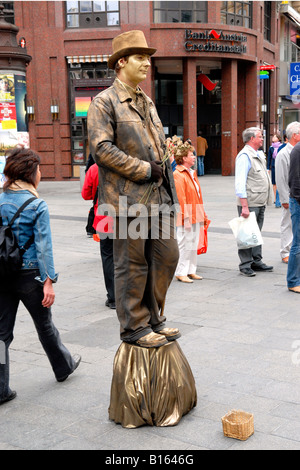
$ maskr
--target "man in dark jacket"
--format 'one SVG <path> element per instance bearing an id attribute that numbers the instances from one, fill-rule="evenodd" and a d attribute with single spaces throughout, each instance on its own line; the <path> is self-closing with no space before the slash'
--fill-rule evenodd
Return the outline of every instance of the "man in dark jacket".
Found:
<path id="1" fill-rule="evenodd" d="M 289 256 L 287 276 L 287 284 L 290 291 L 300 294 L 300 143 L 297 143 L 292 150 L 290 156 L 289 184 L 290 192 L 290 199 L 289 203 L 292 222 L 293 241 Z"/>
<path id="2" fill-rule="evenodd" d="M 135 343 L 143 347 L 158 347 L 180 336 L 178 328 L 165 328 L 164 306 L 167 291 L 174 274 L 178 260 L 178 246 L 175 238 L 174 207 L 178 202 L 170 161 L 163 162 L 165 138 L 162 125 L 154 105 L 150 98 L 137 85 L 145 79 L 150 65 L 150 57 L 156 50 L 147 46 L 144 34 L 140 31 L 130 31 L 117 36 L 113 41 L 113 53 L 109 60 L 109 67 L 116 70 L 117 77 L 113 85 L 96 96 L 90 106 L 88 113 L 88 128 L 90 149 L 99 167 L 99 210 L 111 210 L 110 214 L 116 217 L 114 240 L 115 284 L 117 313 L 120 323 L 122 340 L 131 343 Z M 140 235 L 133 229 L 140 225 Z"/>

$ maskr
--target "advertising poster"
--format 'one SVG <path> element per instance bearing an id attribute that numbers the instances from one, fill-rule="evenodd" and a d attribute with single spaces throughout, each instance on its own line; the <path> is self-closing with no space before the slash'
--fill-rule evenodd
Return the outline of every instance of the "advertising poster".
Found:
<path id="1" fill-rule="evenodd" d="M 0 74 L 0 102 L 10 102 L 15 100 L 15 92 L 14 79 L 14 75 L 10 74 L 7 74 L 3 73 L 5 74 Z"/>
<path id="2" fill-rule="evenodd" d="M 26 107 L 26 77 L 21 75 L 14 75 L 15 89 L 15 103 L 17 118 L 17 132 L 27 132 L 28 130 L 27 120 Z"/>
<path id="3" fill-rule="evenodd" d="M 29 137 L 26 110 L 26 76 L 20 72 L 13 73 L 12 71 L 1 71 L 0 74 L 0 187 L 3 187 L 3 170 L 5 162 L 5 152 L 19 144 L 29 148 Z"/>
<path id="4" fill-rule="evenodd" d="M 0 129 L 2 130 L 13 129 L 17 129 L 17 127 L 16 108 L 15 103 L 5 102 L 0 102 Z"/>

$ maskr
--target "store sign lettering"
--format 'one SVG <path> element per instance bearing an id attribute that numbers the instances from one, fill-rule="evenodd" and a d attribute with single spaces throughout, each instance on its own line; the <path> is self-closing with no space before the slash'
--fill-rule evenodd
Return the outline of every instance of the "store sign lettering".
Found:
<path id="1" fill-rule="evenodd" d="M 247 37 L 241 33 L 225 33 L 222 31 L 217 32 L 216 30 L 194 32 L 188 28 L 185 32 L 185 40 L 184 47 L 186 51 L 191 52 L 220 52 L 241 54 L 247 52 L 246 45 L 241 44 L 247 42 Z M 195 42 L 197 41 L 205 41 L 203 42 Z M 224 42 L 228 43 L 232 44 L 224 44 Z"/>
<path id="2" fill-rule="evenodd" d="M 299 97 L 300 99 L 300 63 L 290 63 L 289 84 L 290 82 L 290 95 L 292 98 L 293 103 L 298 105 L 300 102 Z"/>

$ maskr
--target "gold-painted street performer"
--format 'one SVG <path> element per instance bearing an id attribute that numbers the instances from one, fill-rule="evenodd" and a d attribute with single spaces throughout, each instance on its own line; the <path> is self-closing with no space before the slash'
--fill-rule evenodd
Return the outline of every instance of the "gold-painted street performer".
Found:
<path id="1" fill-rule="evenodd" d="M 139 84 L 146 78 L 150 65 L 150 58 L 157 50 L 148 46 L 143 31 L 128 31 L 114 38 L 112 43 L 113 53 L 109 59 L 108 66 L 116 71 L 116 78 L 112 86 L 98 94 L 93 100 L 88 110 L 88 132 L 91 153 L 99 167 L 99 208 L 112 206 L 115 218 L 115 230 L 113 242 L 115 273 L 116 308 L 121 329 L 121 341 L 147 348 L 157 348 L 181 337 L 178 328 L 169 328 L 165 326 L 164 306 L 167 292 L 178 262 L 178 246 L 175 237 L 174 213 L 171 209 L 178 203 L 172 170 L 169 160 L 164 161 L 165 147 L 165 137 L 162 125 L 152 100 L 140 89 Z M 136 238 L 136 231 L 131 232 L 137 220 L 143 220 L 140 236 Z"/>

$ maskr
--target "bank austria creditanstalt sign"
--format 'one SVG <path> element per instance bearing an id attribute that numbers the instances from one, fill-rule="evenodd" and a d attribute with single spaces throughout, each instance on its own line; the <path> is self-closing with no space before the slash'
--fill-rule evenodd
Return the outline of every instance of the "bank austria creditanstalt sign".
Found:
<path id="1" fill-rule="evenodd" d="M 247 41 L 247 37 L 241 33 L 231 33 L 220 31 L 210 30 L 200 31 L 196 32 L 190 29 L 185 29 L 185 40 L 184 47 L 187 52 L 214 52 L 231 53 L 240 54 L 248 52 L 245 44 Z"/>

